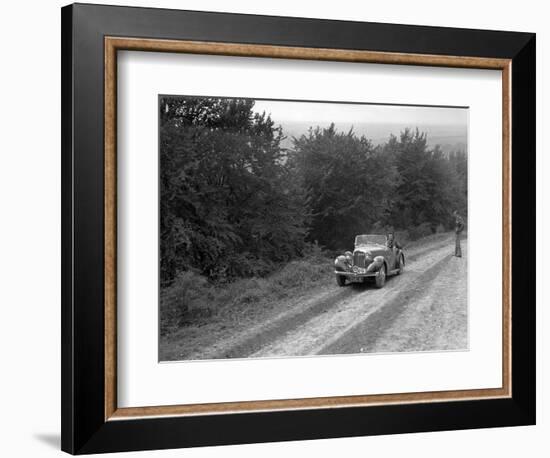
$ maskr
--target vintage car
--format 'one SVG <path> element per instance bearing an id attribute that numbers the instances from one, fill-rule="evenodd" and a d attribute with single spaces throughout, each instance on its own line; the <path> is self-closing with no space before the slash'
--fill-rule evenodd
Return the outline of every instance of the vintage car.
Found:
<path id="1" fill-rule="evenodd" d="M 386 235 L 358 235 L 355 239 L 355 245 L 353 253 L 348 251 L 343 255 L 338 256 L 335 261 L 335 273 L 338 286 L 344 286 L 348 283 L 357 282 L 363 282 L 373 278 L 378 289 L 384 286 L 387 276 L 397 275 L 403 273 L 405 262 L 405 257 L 401 247 L 394 239 L 393 233 Z"/>

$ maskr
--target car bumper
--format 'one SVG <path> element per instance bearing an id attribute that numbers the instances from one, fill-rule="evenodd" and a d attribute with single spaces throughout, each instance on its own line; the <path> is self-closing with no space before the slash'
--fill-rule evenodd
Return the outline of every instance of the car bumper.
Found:
<path id="1" fill-rule="evenodd" d="M 337 275 L 345 276 L 349 279 L 359 279 L 371 277 L 375 277 L 378 275 L 378 271 L 364 272 L 358 273 L 360 272 L 342 271 L 335 271 L 334 273 Z"/>

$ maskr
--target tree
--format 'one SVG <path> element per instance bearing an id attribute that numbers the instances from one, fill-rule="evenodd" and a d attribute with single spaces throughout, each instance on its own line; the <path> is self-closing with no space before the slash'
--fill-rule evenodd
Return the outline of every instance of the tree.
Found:
<path id="1" fill-rule="evenodd" d="M 394 193 L 392 210 L 389 220 L 394 226 L 405 229 L 426 225 L 434 232 L 439 225 L 449 228 L 451 211 L 458 209 L 464 213 L 467 208 L 466 197 L 467 183 L 466 157 L 454 155 L 446 157 L 437 145 L 434 149 L 427 148 L 427 135 L 423 133 L 407 129 L 401 133 L 399 140 L 393 135 L 384 147 L 385 153 L 392 157 L 400 177 L 400 183 Z"/>
<path id="2" fill-rule="evenodd" d="M 307 201 L 312 216 L 308 236 L 309 241 L 316 241 L 328 248 L 335 249 L 347 246 L 356 234 L 365 232 L 377 221 L 384 217 L 390 205 L 388 198 L 397 182 L 397 173 L 388 157 L 376 150 L 370 141 L 363 136 L 358 138 L 352 130 L 346 133 L 336 131 L 333 123 L 326 129 L 310 129 L 309 133 L 294 140 L 294 149 L 290 157 L 290 163 L 307 195 Z"/>
<path id="3" fill-rule="evenodd" d="M 161 124 L 160 128 L 161 208 L 160 222 L 161 242 L 161 280 L 168 284 L 178 271 L 196 269 L 206 276 L 220 280 L 237 276 L 262 274 L 272 269 L 274 264 L 290 259 L 300 253 L 304 246 L 305 226 L 307 215 L 300 191 L 294 189 L 280 143 L 283 138 L 281 128 L 275 126 L 270 117 L 253 111 L 254 101 L 245 99 L 194 98 L 162 97 L 159 104 Z"/>
<path id="4" fill-rule="evenodd" d="M 326 128 L 317 127 L 294 139 L 292 148 L 286 150 L 280 145 L 284 137 L 281 127 L 277 127 L 269 115 L 254 112 L 254 100 L 199 97 L 165 97 L 159 100 L 160 132 L 160 220 L 161 282 L 168 285 L 181 271 L 194 270 L 219 283 L 233 278 L 268 274 L 279 265 L 302 255 L 308 243 L 317 242 L 325 248 L 337 250 L 349 247 L 356 234 L 388 230 L 408 230 L 413 237 L 422 236 L 442 226 L 450 230 L 452 223 L 451 212 L 456 209 L 463 215 L 467 215 L 467 156 L 462 151 L 446 155 L 437 147 L 429 149 L 426 134 L 406 128 L 398 137 L 391 135 L 387 143 L 375 147 L 365 136 L 357 136 L 353 130 L 339 132 L 333 123 Z"/>

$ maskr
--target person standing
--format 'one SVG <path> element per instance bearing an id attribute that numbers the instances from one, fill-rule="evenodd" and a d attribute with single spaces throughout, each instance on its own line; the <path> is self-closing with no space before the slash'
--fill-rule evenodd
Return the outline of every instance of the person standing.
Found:
<path id="1" fill-rule="evenodd" d="M 454 256 L 458 257 L 462 257 L 461 246 L 461 234 L 465 226 L 463 218 L 459 215 L 457 211 L 453 211 L 453 215 L 455 219 L 455 232 L 456 236 L 455 247 L 455 251 Z"/>

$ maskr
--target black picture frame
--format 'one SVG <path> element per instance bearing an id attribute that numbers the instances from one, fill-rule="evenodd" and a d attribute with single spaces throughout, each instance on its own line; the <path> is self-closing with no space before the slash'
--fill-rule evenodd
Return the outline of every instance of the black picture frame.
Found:
<path id="1" fill-rule="evenodd" d="M 535 424 L 535 262 L 519 250 L 525 240 L 535 241 L 535 34 L 526 33 L 247 15 L 79 4 L 62 7 L 62 303 L 62 450 L 76 454 L 356 436 Z M 129 37 L 376 51 L 385 52 L 511 59 L 512 227 L 512 389 L 511 398 L 420 403 L 227 414 L 105 420 L 104 227 L 104 36 Z"/>

